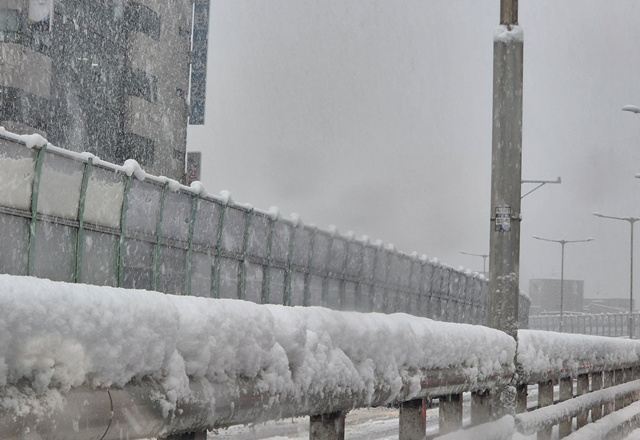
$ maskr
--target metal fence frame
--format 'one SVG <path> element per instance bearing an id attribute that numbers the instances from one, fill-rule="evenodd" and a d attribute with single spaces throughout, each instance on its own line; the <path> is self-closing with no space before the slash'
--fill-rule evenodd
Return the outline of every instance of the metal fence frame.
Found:
<path id="1" fill-rule="evenodd" d="M 120 166 L 108 163 L 88 154 L 79 154 L 58 148 L 41 139 L 40 145 L 32 145 L 23 137 L 0 130 L 0 193 L 0 223 L 3 232 L 0 246 L 11 250 L 0 255 L 0 273 L 37 276 L 60 281 L 156 290 L 167 293 L 250 300 L 254 302 L 304 306 L 319 305 L 341 310 L 373 311 L 386 313 L 403 312 L 438 320 L 481 324 L 485 322 L 487 283 L 482 275 L 452 268 L 416 254 L 405 254 L 381 243 L 324 230 L 243 204 L 233 202 L 229 197 L 207 194 L 199 184 L 188 187 L 166 178 L 147 175 L 133 162 Z M 520 319 L 525 328 L 529 306 L 528 297 L 520 295 Z"/>

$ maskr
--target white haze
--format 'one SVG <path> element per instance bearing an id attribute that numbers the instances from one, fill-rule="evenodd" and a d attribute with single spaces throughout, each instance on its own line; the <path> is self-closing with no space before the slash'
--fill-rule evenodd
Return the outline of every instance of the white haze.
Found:
<path id="1" fill-rule="evenodd" d="M 491 146 L 493 33 L 499 22 L 499 1 L 433 0 L 393 2 L 378 0 L 268 0 L 213 0 L 211 7 L 206 126 L 189 128 L 189 151 L 203 151 L 203 181 L 209 191 L 230 190 L 236 200 L 264 208 L 275 204 L 284 215 L 296 211 L 305 222 L 380 239 L 406 252 L 418 251 L 449 264 L 482 271 L 482 259 L 458 252 L 488 253 Z M 640 2 L 629 0 L 520 1 L 520 23 L 524 30 L 525 57 L 524 78 L 523 179 L 563 179 L 562 185 L 547 185 L 522 200 L 521 287 L 527 291 L 529 278 L 560 277 L 560 245 L 532 240 L 533 235 L 557 239 L 595 238 L 595 242 L 566 245 L 565 279 L 584 279 L 586 297 L 629 297 L 629 224 L 592 217 L 593 210 L 616 216 L 640 216 L 640 154 L 640 115 L 620 111 L 624 104 L 640 105 Z"/>

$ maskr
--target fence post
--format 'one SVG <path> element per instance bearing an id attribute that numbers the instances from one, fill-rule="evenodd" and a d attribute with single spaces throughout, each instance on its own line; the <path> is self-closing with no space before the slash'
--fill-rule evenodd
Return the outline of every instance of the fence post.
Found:
<path id="1" fill-rule="evenodd" d="M 39 151 L 37 156 L 35 168 L 35 174 L 32 185 L 31 208 L 31 216 L 29 230 L 28 265 L 28 275 L 33 276 L 34 272 L 36 253 L 36 240 L 37 218 L 39 190 L 44 160 L 46 152 L 46 146 L 42 146 Z"/>
<path id="2" fill-rule="evenodd" d="M 604 388 L 608 388 L 613 385 L 614 375 L 614 371 L 605 371 L 603 374 L 603 384 Z M 608 402 L 604 404 L 603 416 L 605 416 L 612 413 L 614 408 L 614 402 Z"/>
<path id="3" fill-rule="evenodd" d="M 564 377 L 559 379 L 559 400 L 560 402 L 572 399 L 573 397 L 573 381 L 571 377 Z M 572 419 L 559 423 L 559 439 L 569 435 L 572 429 Z"/>
<path id="4" fill-rule="evenodd" d="M 294 247 L 295 245 L 296 231 L 298 227 L 298 222 L 291 225 L 288 250 L 287 263 L 284 279 L 284 291 L 283 295 L 284 301 L 283 300 L 284 305 L 291 306 L 292 288 L 292 270 Z"/>
<path id="5" fill-rule="evenodd" d="M 462 394 L 452 394 L 450 395 L 439 397 L 439 436 L 462 428 Z"/>
<path id="6" fill-rule="evenodd" d="M 117 286 L 122 288 L 124 281 L 124 260 L 125 244 L 126 224 L 129 194 L 131 187 L 132 176 L 125 176 L 125 187 L 123 193 L 123 199 L 121 211 L 120 228 L 120 233 L 118 245 L 117 260 Z"/>
<path id="7" fill-rule="evenodd" d="M 216 239 L 216 250 L 213 267 L 212 286 L 212 298 L 220 298 L 220 288 L 221 266 L 220 261 L 222 257 L 222 237 L 227 207 L 227 203 L 222 203 L 220 206 L 220 212 L 219 221 Z"/>
<path id="8" fill-rule="evenodd" d="M 167 192 L 170 184 L 166 181 L 162 188 L 162 189 L 156 221 L 156 238 L 153 261 L 153 271 L 152 290 L 157 291 L 159 290 L 159 281 L 161 261 L 162 233 L 162 227 L 164 211 L 164 205 Z"/>
<path id="9" fill-rule="evenodd" d="M 87 189 L 90 175 L 93 164 L 93 160 L 90 156 L 85 164 L 81 186 L 78 210 L 78 230 L 76 240 L 76 261 L 74 277 L 74 281 L 78 283 L 82 281 L 82 265 L 84 250 L 84 215 Z"/>
<path id="10" fill-rule="evenodd" d="M 601 390 L 603 386 L 603 373 L 601 372 L 591 373 L 591 392 Z M 591 410 L 591 419 L 593 423 L 602 417 L 602 405 L 595 405 Z"/>
<path id="11" fill-rule="evenodd" d="M 577 378 L 577 395 L 581 395 L 585 394 L 589 392 L 589 374 L 580 374 Z M 577 429 L 579 429 L 587 424 L 588 418 L 588 409 L 577 416 Z"/>
<path id="12" fill-rule="evenodd" d="M 538 408 L 540 408 L 554 404 L 553 403 L 553 380 L 549 380 L 544 382 L 540 382 L 538 385 Z M 552 431 L 552 427 L 550 427 L 545 429 L 538 432 L 537 437 L 538 440 L 547 440 L 551 438 Z"/>
<path id="13" fill-rule="evenodd" d="M 404 402 L 400 405 L 399 414 L 399 440 L 423 440 L 425 436 L 426 426 L 426 422 L 425 403 L 424 399 L 415 399 L 410 401 Z"/>
<path id="14" fill-rule="evenodd" d="M 310 440 L 344 440 L 345 413 L 341 412 L 336 412 L 332 413 L 310 416 L 310 423 L 309 436 Z"/>
<path id="15" fill-rule="evenodd" d="M 315 245 L 315 241 L 317 233 L 317 228 L 313 227 L 311 230 L 309 241 L 308 257 L 307 264 L 307 268 L 304 275 L 304 283 L 303 302 L 303 306 L 310 306 L 311 290 L 310 292 L 311 284 L 311 276 L 313 269 L 313 254 Z"/>
<path id="16" fill-rule="evenodd" d="M 193 241 L 195 230 L 196 217 L 200 201 L 199 193 L 192 196 L 192 202 L 189 222 L 188 237 L 188 245 L 185 280 L 186 278 L 186 291 L 187 295 L 192 295 L 193 255 Z"/>
<path id="17" fill-rule="evenodd" d="M 485 423 L 491 420 L 491 390 L 479 390 L 471 393 L 471 422 L 472 426 L 476 426 L 480 424 Z"/>
<path id="18" fill-rule="evenodd" d="M 246 214 L 245 228 L 243 232 L 242 260 L 238 265 L 237 299 L 241 299 L 246 300 L 246 289 L 247 283 L 246 279 L 247 275 L 247 265 L 249 264 L 247 259 L 248 253 L 249 239 L 254 212 L 254 210 L 252 206 Z"/>

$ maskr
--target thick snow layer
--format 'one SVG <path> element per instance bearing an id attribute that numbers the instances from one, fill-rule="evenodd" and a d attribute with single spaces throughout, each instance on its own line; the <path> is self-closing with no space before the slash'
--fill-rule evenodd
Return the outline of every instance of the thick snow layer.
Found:
<path id="1" fill-rule="evenodd" d="M 518 361 L 522 366 L 522 374 L 526 377 L 537 377 L 562 371 L 566 374 L 575 374 L 586 368 L 609 365 L 637 364 L 640 360 L 640 341 L 599 336 L 558 333 L 545 331 L 531 330 L 520 330 L 518 334 Z"/>
<path id="2" fill-rule="evenodd" d="M 566 418 L 574 417 L 580 413 L 589 411 L 591 408 L 602 405 L 606 402 L 612 402 L 618 397 L 634 393 L 640 390 L 640 380 L 630 382 L 586 394 L 549 406 L 539 408 L 533 411 L 516 415 L 516 421 L 519 431 L 525 434 L 532 434 L 546 425 L 554 425 Z M 593 438 L 602 438 L 597 436 Z"/>
<path id="3" fill-rule="evenodd" d="M 421 388 L 414 374 L 421 369 L 461 369 L 469 382 L 482 380 L 512 369 L 515 342 L 505 334 L 485 327 L 437 322 L 404 314 L 389 315 L 334 311 L 317 307 L 302 308 L 255 304 L 245 301 L 174 296 L 148 291 L 60 283 L 35 278 L 0 275 L 0 387 L 0 408 L 37 412 L 36 395 L 54 400 L 73 387 L 85 384 L 95 387 L 121 387 L 134 380 L 150 376 L 163 386 L 164 394 L 160 398 L 169 414 L 178 402 L 189 397 L 189 382 L 196 381 L 235 387 L 238 377 L 256 382 L 259 391 L 274 396 L 285 394 L 303 404 L 302 395 L 319 397 L 335 392 L 371 397 L 376 389 L 388 389 L 390 401 L 400 395 L 405 382 L 414 393 Z M 14 385 L 27 380 L 31 385 L 35 396 L 18 395 Z"/>
<path id="4" fill-rule="evenodd" d="M 626 407 L 612 413 L 596 421 L 585 426 L 579 430 L 566 437 L 567 440 L 599 440 L 607 437 L 608 433 L 616 431 L 619 426 L 630 422 L 632 426 L 637 424 L 640 419 L 640 402 L 636 402 Z M 637 438 L 635 435 L 626 438 Z"/>

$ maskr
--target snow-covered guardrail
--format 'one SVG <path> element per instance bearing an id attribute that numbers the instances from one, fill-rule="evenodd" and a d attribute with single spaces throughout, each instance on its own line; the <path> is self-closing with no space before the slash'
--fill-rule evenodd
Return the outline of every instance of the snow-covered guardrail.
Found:
<path id="1" fill-rule="evenodd" d="M 487 419 L 491 389 L 515 383 L 521 408 L 529 385 L 538 383 L 538 407 L 553 404 L 553 380 L 560 383 L 560 401 L 573 397 L 573 377 L 578 379 L 578 394 L 587 393 L 590 376 L 593 390 L 634 379 L 639 363 L 640 345 L 637 341 L 521 330 L 517 347 L 518 369 L 513 364 L 517 343 L 504 333 L 480 326 L 444 323 L 402 314 L 340 312 L 318 307 L 291 307 L 255 304 L 245 301 L 167 295 L 162 293 L 56 282 L 30 277 L 0 275 L 0 438 L 23 439 L 27 432 L 45 439 L 144 438 L 192 432 L 285 417 L 311 415 L 314 422 L 330 430 L 340 425 L 332 422 L 354 408 L 394 404 L 401 405 L 400 439 L 413 439 L 420 430 L 420 401 L 440 396 L 442 434 L 462 427 L 462 392 L 472 391 L 472 423 Z M 611 411 L 614 399 L 619 407 L 630 401 L 612 389 L 590 397 L 589 403 L 564 413 L 563 423 L 576 416 L 582 426 L 587 405 L 594 421 Z M 538 426 L 531 422 L 518 425 L 543 429 L 559 421 L 555 415 Z M 495 432 L 492 426 L 482 426 L 479 432 Z M 500 432 L 509 424 L 498 424 Z"/>
<path id="2" fill-rule="evenodd" d="M 245 299 L 253 302 L 289 305 L 316 305 L 341 310 L 373 311 L 387 313 L 402 312 L 448 322 L 485 323 L 487 282 L 482 275 L 460 268 L 456 269 L 424 256 L 399 252 L 391 245 L 305 224 L 295 214 L 288 218 L 281 217 L 276 208 L 265 211 L 234 201 L 226 191 L 216 195 L 208 193 L 199 181 L 187 187 L 174 180 L 147 174 L 135 161 L 129 160 L 123 165 L 110 164 L 88 153 L 77 153 L 55 147 L 38 135 L 15 135 L 0 128 L 0 222 L 3 226 L 0 242 L 0 273 L 36 276 L 61 281 L 154 290 L 169 293 L 221 298 Z M 530 300 L 523 295 L 520 300 L 520 316 L 525 327 Z"/>
<path id="3" fill-rule="evenodd" d="M 502 332 L 478 326 L 437 322 L 404 314 L 391 315 L 333 311 L 325 308 L 260 305 L 238 300 L 220 300 L 57 282 L 35 278 L 0 275 L 0 438 L 7 439 L 19 438 L 26 428 L 46 438 L 72 438 L 86 439 L 87 431 L 105 430 L 100 438 L 145 438 L 283 417 L 344 412 L 356 407 L 375 406 L 492 387 L 508 383 L 514 371 L 515 342 Z M 71 401 L 73 411 L 65 409 Z"/>

